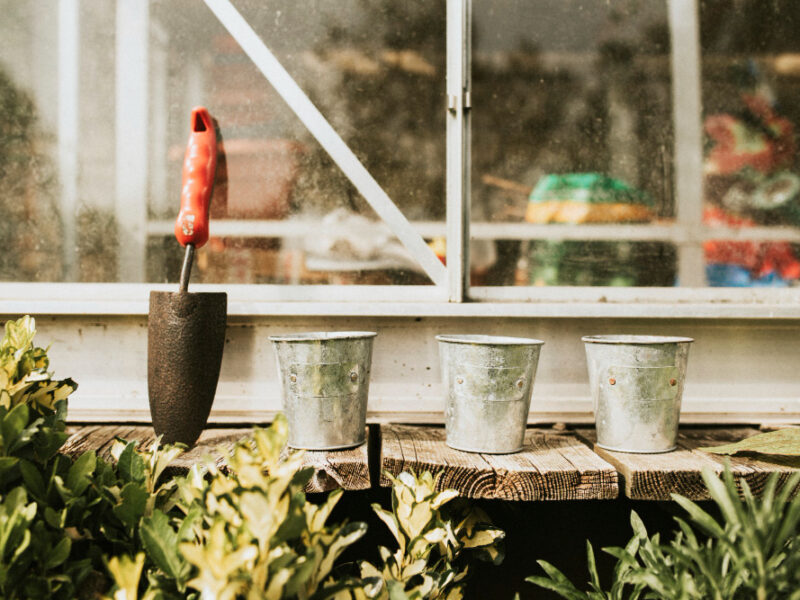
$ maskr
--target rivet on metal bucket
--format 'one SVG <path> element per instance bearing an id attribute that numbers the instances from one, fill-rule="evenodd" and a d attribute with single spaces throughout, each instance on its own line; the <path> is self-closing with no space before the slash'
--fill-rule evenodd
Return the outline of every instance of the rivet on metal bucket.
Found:
<path id="1" fill-rule="evenodd" d="M 516 452 L 522 449 L 536 367 L 543 342 L 535 339 L 473 335 L 438 335 L 443 382 L 447 391 L 445 411 L 447 445 L 462 451 L 500 454 Z"/>
<path id="2" fill-rule="evenodd" d="M 373 338 L 378 334 L 372 332 L 317 332 L 270 336 L 277 356 L 282 392 L 283 405 L 289 424 L 289 447 L 315 450 L 330 450 L 354 447 L 364 443 Z"/>
<path id="3" fill-rule="evenodd" d="M 611 335 L 584 337 L 595 416 L 598 447 L 623 452 L 646 453 L 666 452 L 675 448 L 678 429 L 681 400 L 691 338 L 676 337 Z"/>

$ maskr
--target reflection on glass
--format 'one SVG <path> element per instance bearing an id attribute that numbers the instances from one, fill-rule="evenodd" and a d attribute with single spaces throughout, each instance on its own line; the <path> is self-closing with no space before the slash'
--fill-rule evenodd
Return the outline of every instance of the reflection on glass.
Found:
<path id="1" fill-rule="evenodd" d="M 785 239 L 786 231 L 770 233 L 771 226 L 800 227 L 800 178 L 797 165 L 796 126 L 800 119 L 797 97 L 800 72 L 800 48 L 796 36 L 800 22 L 800 4 L 791 0 L 760 2 L 751 0 L 736 3 L 734 11 L 728 2 L 704 1 L 700 3 L 704 118 L 706 149 L 704 165 L 705 183 L 703 222 L 711 228 L 743 230 L 746 239 L 709 239 L 704 244 L 707 279 L 711 286 L 785 287 L 800 282 L 800 237 Z"/>
<path id="2" fill-rule="evenodd" d="M 0 81 L 0 249 L 0 279 L 50 280 L 59 278 L 63 269 L 61 250 L 61 225 L 57 210 L 58 190 L 55 162 L 53 158 L 52 128 L 55 120 L 54 106 L 39 107 L 34 90 L 42 90 L 42 82 L 50 73 L 45 67 L 54 45 L 46 43 L 35 49 L 29 46 L 30 36 L 16 30 L 16 23 L 32 22 L 33 9 L 24 2 L 0 1 L 0 10 L 4 15 L 0 22 Z M 52 23 L 43 18 L 35 25 L 43 37 L 53 32 Z M 43 71 L 36 71 L 30 67 L 39 67 Z"/>
<path id="3" fill-rule="evenodd" d="M 648 223 L 674 216 L 672 188 L 672 135 L 669 33 L 664 1 L 542 0 L 503 0 L 475 3 L 473 78 L 473 222 L 493 222 L 491 238 L 475 256 L 494 252 L 495 262 L 482 269 L 473 262 L 473 277 L 487 285 L 674 285 L 676 275 L 674 246 L 660 241 L 629 242 L 615 225 Z M 594 242 L 563 241 L 563 227 L 600 225 L 605 225 L 606 239 Z M 511 240 L 502 225 L 517 222 L 531 223 L 529 240 Z"/>
<path id="4" fill-rule="evenodd" d="M 182 252 L 170 232 L 179 205 L 182 163 L 192 106 L 206 105 L 219 122 L 226 154 L 228 185 L 226 201 L 212 201 L 211 242 L 198 253 L 197 281 L 247 283 L 430 283 L 393 236 L 380 223 L 373 211 L 205 5 L 192 0 L 150 0 L 136 8 L 146 23 L 147 39 L 120 40 L 116 2 L 77 2 L 77 73 L 67 69 L 55 44 L 65 27 L 55 4 L 47 12 L 35 1 L 0 0 L 4 16 L 0 24 L 0 102 L 4 113 L 0 125 L 0 201 L 4 216 L 0 223 L 0 280 L 176 281 Z M 390 0 L 278 0 L 266 4 L 258 0 L 235 0 L 236 7 L 408 218 L 417 221 L 442 221 L 444 216 L 445 114 L 443 109 L 445 50 L 445 2 L 397 2 Z M 70 77 L 77 78 L 78 101 L 69 116 L 77 121 L 77 173 L 58 173 L 63 121 L 56 100 Z M 132 46 L 146 46 L 147 66 L 136 88 L 148 91 L 138 111 L 120 120 L 118 91 L 118 74 L 135 72 Z M 117 155 L 119 138 L 144 131 L 147 149 L 146 172 L 124 176 L 127 158 Z M 139 222 L 128 221 L 133 211 L 121 210 L 116 181 L 144 180 Z M 77 194 L 72 211 L 64 193 L 70 176 L 76 182 Z M 64 238 L 75 240 L 74 248 L 62 248 Z M 136 257 L 133 270 L 121 255 Z"/>
<path id="5" fill-rule="evenodd" d="M 675 249 L 670 245 L 645 242 L 607 241 L 550 241 L 531 241 L 529 248 L 529 261 L 528 284 L 538 286 L 551 285 L 598 286 L 673 286 L 676 266 Z M 665 268 L 652 269 L 651 265 L 658 265 Z"/>

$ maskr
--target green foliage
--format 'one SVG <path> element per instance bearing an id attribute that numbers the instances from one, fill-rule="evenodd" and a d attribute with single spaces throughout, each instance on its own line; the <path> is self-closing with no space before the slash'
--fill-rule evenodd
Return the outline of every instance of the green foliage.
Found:
<path id="1" fill-rule="evenodd" d="M 392 482 L 392 512 L 385 510 L 378 505 L 372 505 L 375 512 L 390 530 L 399 546 L 394 553 L 384 547 L 379 548 L 383 564 L 380 569 L 364 561 L 360 571 L 365 581 L 375 581 L 365 593 L 369 597 L 394 600 L 457 599 L 462 597 L 464 583 L 468 572 L 465 560 L 470 556 L 499 564 L 503 557 L 501 543 L 505 533 L 490 525 L 488 517 L 479 509 L 462 502 L 454 502 L 458 492 L 452 490 L 436 491 L 436 481 L 428 471 L 417 477 L 414 473 L 403 472 L 396 478 L 389 476 Z"/>
<path id="2" fill-rule="evenodd" d="M 108 562 L 107 567 L 113 578 L 116 583 L 116 590 L 113 596 L 113 600 L 136 600 L 138 594 L 139 582 L 145 559 L 144 553 L 139 552 L 134 559 L 124 555 L 119 557 L 113 557 Z"/>
<path id="3" fill-rule="evenodd" d="M 27 495 L 23 488 L 19 487 L 12 490 L 0 503 L 0 586 L 4 586 L 8 581 L 13 570 L 21 564 L 20 557 L 30 545 L 31 533 L 30 528 L 36 514 L 36 504 L 27 502 Z"/>
<path id="4" fill-rule="evenodd" d="M 195 597 L 222 599 L 367 599 L 416 600 L 461 598 L 467 570 L 465 562 L 471 556 L 500 563 L 503 532 L 490 526 L 484 513 L 463 503 L 451 502 L 457 494 L 452 490 L 435 492 L 435 480 L 428 472 L 418 477 L 405 472 L 393 480 L 392 513 L 375 506 L 375 511 L 392 532 L 399 545 L 396 553 L 381 547 L 381 568 L 361 562 L 360 576 L 335 569 L 334 564 L 344 550 L 363 536 L 367 526 L 362 523 L 327 524 L 331 513 L 343 491 L 333 491 L 321 505 L 307 502 L 303 491 L 311 472 L 302 468 L 301 453 L 282 454 L 288 432 L 285 419 L 280 415 L 269 429 L 255 429 L 253 437 L 239 442 L 229 451 L 221 449 L 222 463 L 206 462 L 205 472 L 196 466 L 187 477 L 179 479 L 172 516 L 157 511 L 140 525 L 146 555 L 133 558 L 125 556 L 110 560 L 108 566 L 116 584 L 114 598 L 138 599 Z"/>
<path id="5" fill-rule="evenodd" d="M 195 594 L 216 599 L 259 598 L 331 598 L 362 585 L 358 579 L 332 576 L 334 564 L 344 549 L 362 537 L 366 530 L 364 523 L 326 524 L 331 512 L 341 497 L 341 490 L 334 491 L 320 506 L 307 502 L 304 489 L 312 470 L 302 468 L 302 454 L 281 455 L 289 435 L 286 420 L 280 415 L 269 429 L 255 429 L 252 436 L 237 443 L 231 450 L 221 449 L 221 466 L 212 461 L 192 469 L 188 476 L 174 480 L 176 487 L 170 512 L 157 509 L 139 523 L 145 558 L 120 557 L 109 562 L 109 570 L 115 581 L 117 595 L 145 575 L 147 580 L 135 586 L 143 598 L 185 598 Z M 128 600 L 136 597 L 126 591 Z"/>
<path id="6" fill-rule="evenodd" d="M 555 567 L 546 561 L 542 560 L 537 561 L 548 577 L 538 576 L 530 576 L 525 580 L 555 592 L 570 600 L 635 600 L 642 596 L 643 585 L 639 584 L 634 585 L 628 580 L 628 576 L 634 564 L 621 558 L 636 555 L 641 540 L 635 535 L 629 542 L 624 549 L 616 548 L 603 549 L 608 553 L 620 558 L 614 569 L 611 590 L 604 590 L 600 581 L 596 566 L 595 557 L 592 545 L 587 540 L 587 560 L 589 571 L 589 591 L 582 591 L 571 582 Z"/>
<path id="7" fill-rule="evenodd" d="M 30 316 L 6 323 L 4 336 L 0 344 L 0 499 L 0 595 L 4 598 L 77 598 L 75 583 L 85 581 L 91 570 L 89 558 L 73 559 L 75 542 L 72 535 L 88 509 L 87 503 L 76 500 L 76 489 L 85 489 L 87 483 L 82 475 L 94 458 L 91 454 L 77 464 L 56 453 L 67 437 L 65 431 L 66 399 L 77 386 L 70 380 L 55 381 L 48 371 L 49 363 L 46 350 L 34 345 L 35 322 Z"/>
<path id="8" fill-rule="evenodd" d="M 379 568 L 362 562 L 360 575 L 334 565 L 344 550 L 365 535 L 365 523 L 329 523 L 329 517 L 343 493 L 338 489 L 319 505 L 307 501 L 304 490 L 313 470 L 302 468 L 302 454 L 284 452 L 288 436 L 287 421 L 280 415 L 269 429 L 260 429 L 228 450 L 221 448 L 220 464 L 208 460 L 180 478 L 163 478 L 166 467 L 184 450 L 178 446 L 161 446 L 158 441 L 146 449 L 118 440 L 112 447 L 113 462 L 107 462 L 90 450 L 75 459 L 59 452 L 66 438 L 66 398 L 78 387 L 70 380 L 53 380 L 46 351 L 34 345 L 35 323 L 30 317 L 8 322 L 0 346 L 0 599 L 9 600 L 108 598 L 112 600 L 283 599 L 313 600 L 359 598 L 402 600 L 460 598 L 467 571 L 465 561 L 469 555 L 498 563 L 503 558 L 499 544 L 504 533 L 490 526 L 484 513 L 454 500 L 455 491 L 435 492 L 435 481 L 428 472 L 419 477 L 405 473 L 393 480 L 392 513 L 376 507 L 376 513 L 391 529 L 400 548 L 394 553 L 382 547 L 383 564 Z"/>
<path id="9" fill-rule="evenodd" d="M 66 599 L 89 597 L 108 586 L 103 556 L 124 552 L 136 555 L 144 546 L 138 533 L 142 522 L 159 508 L 169 509 L 175 483 L 156 484 L 160 472 L 180 449 L 172 448 L 141 451 L 133 444 L 118 444 L 117 455 L 126 459 L 112 466 L 89 451 L 74 460 L 58 451 L 66 439 L 66 399 L 77 387 L 73 381 L 52 379 L 46 350 L 34 345 L 35 321 L 30 316 L 6 323 L 4 336 L 0 344 L 0 523 L 0 597 L 8 600 L 45 598 Z"/>
<path id="10" fill-rule="evenodd" d="M 49 365 L 47 350 L 34 346 L 33 341 L 35 334 L 35 320 L 28 315 L 16 321 L 6 321 L 4 338 L 0 342 L 0 406 L 9 411 L 20 405 L 27 405 L 34 409 L 54 409 L 57 401 L 66 399 L 77 387 L 75 383 L 68 379 L 61 381 L 54 381 L 47 369 Z"/>
<path id="11" fill-rule="evenodd" d="M 650 537 L 637 513 L 632 513 L 631 520 L 634 536 L 625 548 L 608 548 L 603 550 L 618 559 L 611 590 L 603 590 L 595 569 L 592 549 L 589 543 L 590 592 L 581 591 L 553 566 L 543 561 L 539 561 L 547 576 L 532 576 L 527 580 L 571 600 L 587 599 L 670 598 L 690 600 L 769 599 L 800 600 L 800 495 L 792 495 L 800 481 L 800 473 L 794 474 L 780 487 L 777 473 L 770 476 L 760 498 L 756 499 L 745 480 L 740 480 L 741 495 L 731 472 L 727 468 L 721 479 L 709 469 L 703 471 L 703 480 L 722 517 L 717 519 L 697 504 L 677 494 L 672 497 L 685 510 L 687 518 L 675 518 L 678 530 L 670 543 L 662 542 L 658 533 Z"/>

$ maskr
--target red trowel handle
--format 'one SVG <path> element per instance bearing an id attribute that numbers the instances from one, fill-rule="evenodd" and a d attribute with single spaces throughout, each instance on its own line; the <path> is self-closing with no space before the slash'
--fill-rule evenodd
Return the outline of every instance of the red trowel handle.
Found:
<path id="1" fill-rule="evenodd" d="M 209 235 L 209 209 L 217 162 L 217 139 L 213 119 L 205 107 L 195 107 L 191 114 L 191 130 L 183 164 L 183 174 L 180 211 L 175 224 L 175 236 L 183 247 L 190 243 L 199 248 L 207 242 Z"/>

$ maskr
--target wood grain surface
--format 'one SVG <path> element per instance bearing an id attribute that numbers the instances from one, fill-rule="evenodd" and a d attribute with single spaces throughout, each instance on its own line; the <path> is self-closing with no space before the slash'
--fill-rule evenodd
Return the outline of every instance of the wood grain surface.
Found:
<path id="1" fill-rule="evenodd" d="M 324 492 L 339 488 L 350 490 L 368 489 L 370 485 L 368 462 L 368 442 L 356 448 L 336 451 L 305 451 L 303 464 L 314 468 L 314 473 L 306 488 L 306 492 Z M 130 441 L 138 440 L 143 447 L 149 446 L 155 439 L 155 434 L 151 426 L 116 425 L 69 426 L 70 437 L 61 451 L 76 456 L 87 450 L 93 449 L 106 459 L 110 458 L 110 450 L 115 439 L 119 438 Z M 217 465 L 220 460 L 218 446 L 231 446 L 238 440 L 248 435 L 252 431 L 248 428 L 213 428 L 204 430 L 195 446 L 177 458 L 169 467 L 175 471 L 184 472 L 208 456 L 216 457 Z"/>
<path id="2" fill-rule="evenodd" d="M 737 441 L 758 433 L 757 429 L 750 427 L 722 427 L 718 428 L 682 428 L 679 433 L 676 451 L 658 454 L 640 454 L 609 451 L 598 446 L 594 429 L 579 429 L 574 432 L 592 445 L 595 452 L 615 467 L 620 475 L 624 494 L 631 499 L 642 500 L 670 500 L 673 492 L 695 500 L 709 499 L 702 477 L 703 468 L 708 467 L 718 474 L 724 470 L 726 462 L 730 463 L 733 475 L 738 480 L 744 480 L 757 495 L 762 490 L 769 474 L 777 471 L 783 481 L 800 466 L 797 460 L 776 458 L 772 460 L 750 454 L 731 457 L 700 451 L 698 447 L 715 446 Z"/>
<path id="3" fill-rule="evenodd" d="M 523 451 L 515 454 L 497 455 L 462 452 L 448 447 L 445 442 L 445 430 L 441 427 L 382 425 L 381 472 L 387 471 L 393 475 L 411 469 L 418 473 L 427 470 L 439 476 L 438 489 L 452 488 L 469 498 L 486 498 L 512 500 L 546 500 L 609 499 L 618 497 L 617 473 L 614 468 L 595 454 L 572 433 L 543 429 L 528 429 Z M 381 485 L 390 486 L 390 480 L 382 474 Z"/>

